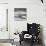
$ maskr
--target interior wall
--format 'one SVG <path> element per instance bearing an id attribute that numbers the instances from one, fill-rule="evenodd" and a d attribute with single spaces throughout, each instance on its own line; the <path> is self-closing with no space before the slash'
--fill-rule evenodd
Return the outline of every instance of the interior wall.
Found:
<path id="1" fill-rule="evenodd" d="M 27 28 L 26 29 L 27 25 L 26 26 L 27 22 L 32 23 L 34 22 L 39 23 L 42 25 L 43 29 L 44 40 L 46 44 L 46 18 L 45 14 L 46 10 L 45 12 L 45 6 L 46 6 L 44 2 L 44 5 L 42 4 L 40 0 L 9 0 L 9 7 L 8 5 L 9 9 L 9 17 L 8 15 L 9 19 L 7 20 L 9 20 L 8 24 L 9 26 L 9 30 L 11 33 L 11 37 L 16 30 L 20 31 L 28 29 Z M 16 20 L 14 23 L 14 8 L 24 8 L 22 7 L 27 8 L 27 21 L 22 21 L 24 22 L 21 21 L 17 22 Z M 2 2 L 8 2 L 8 0 L 0 0 L 0 4 Z M 46 2 L 45 0 L 43 1 Z M 19 26 L 19 27 L 18 28 L 18 26 Z M 3 44 L 3 46 L 4 46 L 4 45 Z"/>
<path id="2" fill-rule="evenodd" d="M 9 32 L 5 30 L 7 30 L 7 14 L 8 4 L 4 4 L 0 3 L 0 39 L 9 39 Z"/>
<path id="3" fill-rule="evenodd" d="M 15 1 L 11 0 L 13 1 L 9 1 L 9 26 L 10 28 L 9 29 L 11 33 L 10 32 L 11 36 L 13 36 L 14 32 L 18 30 L 20 32 L 24 30 L 24 31 L 27 30 L 27 22 L 30 23 L 40 23 L 38 24 L 42 25 L 42 30 L 44 38 L 44 42 L 46 39 L 45 35 L 46 33 L 46 22 L 45 9 L 45 4 L 41 4 L 43 3 L 39 0 L 13 0 Z M 14 21 L 14 8 L 27 8 L 27 20 L 25 21 Z M 13 37 L 11 37 L 11 38 L 12 38 Z"/>
<path id="4" fill-rule="evenodd" d="M 8 3 L 8 0 L 0 0 L 0 3 Z"/>
<path id="5" fill-rule="evenodd" d="M 8 8 L 7 5 L 1 3 L 7 3 L 9 1 L 7 0 L 0 0 L 0 27 L 3 27 L 6 26 L 6 17 L 5 19 L 6 15 L 6 11 L 4 11 Z M 9 39 L 9 31 L 8 33 L 5 29 L 5 31 L 0 31 L 0 39 Z M 9 43 L 0 43 L 0 46 L 13 46 Z M 5 27 L 5 28 L 6 28 L 7 27 Z"/>

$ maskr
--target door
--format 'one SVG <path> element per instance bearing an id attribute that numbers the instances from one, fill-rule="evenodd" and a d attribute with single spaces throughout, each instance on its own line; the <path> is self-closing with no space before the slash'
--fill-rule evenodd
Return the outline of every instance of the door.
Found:
<path id="1" fill-rule="evenodd" d="M 0 39 L 8 39 L 9 37 L 8 26 L 8 4 L 6 3 L 0 3 Z"/>

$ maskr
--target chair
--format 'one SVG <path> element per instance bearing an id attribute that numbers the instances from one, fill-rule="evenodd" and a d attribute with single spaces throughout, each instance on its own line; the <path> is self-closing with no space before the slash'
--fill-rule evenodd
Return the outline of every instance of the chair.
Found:
<path id="1" fill-rule="evenodd" d="M 32 36 L 29 40 L 31 42 L 32 46 L 34 42 L 38 42 L 39 44 L 39 38 L 40 28 L 40 24 L 33 23 L 31 24 L 27 23 L 27 31 L 22 31 L 22 34 L 18 35 L 20 36 L 20 45 L 22 41 L 25 41 L 24 35 L 27 34 L 31 35 Z M 28 39 L 29 38 L 26 39 L 27 41 Z"/>

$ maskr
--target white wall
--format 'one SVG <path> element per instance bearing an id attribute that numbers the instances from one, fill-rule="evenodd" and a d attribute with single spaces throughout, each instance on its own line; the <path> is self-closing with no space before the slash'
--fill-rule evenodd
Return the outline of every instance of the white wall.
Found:
<path id="1" fill-rule="evenodd" d="M 45 37 L 46 33 L 46 22 L 45 9 L 45 4 L 43 5 L 40 0 L 6 0 L 8 1 L 4 0 L 1 0 L 0 2 L 3 2 L 1 1 L 5 2 L 9 2 L 9 7 L 8 5 L 9 9 L 9 15 L 8 13 L 9 17 L 9 20 L 8 18 L 9 22 L 8 21 L 9 29 L 10 33 L 11 31 L 11 37 L 16 30 L 20 31 L 28 29 L 26 27 L 28 26 L 26 25 L 28 21 L 30 23 L 34 22 L 39 23 L 43 26 L 43 30 L 44 40 L 46 44 L 46 35 Z M 27 21 L 22 21 L 24 22 L 20 21 L 20 22 L 15 21 L 14 23 L 14 8 L 27 8 Z M 12 36 L 11 38 L 13 38 Z M 44 2 L 45 2 L 45 1 L 44 0 Z"/>
<path id="2" fill-rule="evenodd" d="M 6 11 L 5 11 L 8 7 L 7 6 L 9 5 L 1 4 L 0 5 L 0 27 L 5 27 L 6 29 Z M 6 30 L 2 32 L 0 30 L 0 39 L 9 39 L 9 32 L 7 32 Z M 0 43 L 0 46 L 12 46 L 11 43 Z M 0 3 L 7 3 L 9 1 L 7 0 L 0 0 Z"/>
<path id="3" fill-rule="evenodd" d="M 13 0 L 15 1 L 11 0 L 13 1 L 10 0 L 9 3 L 9 20 L 10 18 L 9 22 L 9 26 L 10 28 L 9 29 L 11 33 L 11 37 L 15 31 L 18 30 L 19 31 L 26 30 L 28 28 L 26 27 L 27 25 L 26 26 L 27 22 L 30 23 L 34 23 L 32 22 L 39 23 L 42 25 L 43 31 L 44 40 L 46 43 L 46 35 L 45 37 L 46 31 L 46 21 L 45 8 L 45 4 L 41 4 L 43 3 L 39 0 Z M 27 8 L 27 21 L 14 21 L 14 8 Z"/>
<path id="4" fill-rule="evenodd" d="M 9 32 L 5 30 L 7 30 L 7 14 L 8 4 L 1 4 L 0 2 L 0 39 L 9 39 Z"/>
<path id="5" fill-rule="evenodd" d="M 0 0 L 0 3 L 8 3 L 8 0 Z"/>

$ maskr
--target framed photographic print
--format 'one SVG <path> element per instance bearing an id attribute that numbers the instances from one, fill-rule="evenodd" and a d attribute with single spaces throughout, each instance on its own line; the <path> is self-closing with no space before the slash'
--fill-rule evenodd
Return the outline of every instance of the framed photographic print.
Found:
<path id="1" fill-rule="evenodd" d="M 14 8 L 14 17 L 15 21 L 23 21 L 27 20 L 27 9 L 25 8 Z"/>

